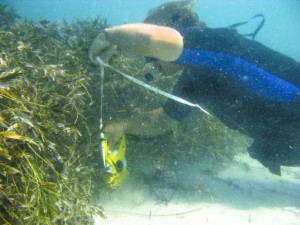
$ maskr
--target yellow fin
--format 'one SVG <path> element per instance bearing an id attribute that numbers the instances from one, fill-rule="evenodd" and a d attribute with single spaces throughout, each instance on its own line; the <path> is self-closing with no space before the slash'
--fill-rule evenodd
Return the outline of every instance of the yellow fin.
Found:
<path id="1" fill-rule="evenodd" d="M 117 188 L 123 184 L 126 179 L 127 175 L 128 177 L 128 173 L 125 155 L 126 151 L 126 140 L 125 136 L 123 136 L 120 141 L 120 143 L 117 149 L 112 151 L 110 149 L 107 140 L 105 140 L 104 144 L 106 156 L 105 162 L 110 174 L 110 177 L 108 178 L 108 182 L 111 188 Z"/>

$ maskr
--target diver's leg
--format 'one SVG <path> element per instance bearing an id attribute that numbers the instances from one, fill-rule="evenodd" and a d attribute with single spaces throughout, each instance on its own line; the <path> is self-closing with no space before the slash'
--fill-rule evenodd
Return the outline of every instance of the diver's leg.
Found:
<path id="1" fill-rule="evenodd" d="M 282 139 L 278 140 L 270 142 L 255 140 L 248 150 L 249 153 L 252 158 L 256 159 L 269 169 L 269 171 L 277 175 L 281 175 L 280 170 L 280 166 L 300 166 L 300 147 L 299 143 L 294 144 L 290 146 L 291 141 Z"/>
<path id="2" fill-rule="evenodd" d="M 260 141 L 254 140 L 253 144 L 249 147 L 248 151 L 250 156 L 255 159 L 257 160 L 270 170 L 269 171 L 277 175 L 280 175 L 280 165 L 278 161 L 273 158 L 277 156 L 271 156 L 274 154 L 272 149 L 271 151 L 269 146 L 265 143 Z"/>

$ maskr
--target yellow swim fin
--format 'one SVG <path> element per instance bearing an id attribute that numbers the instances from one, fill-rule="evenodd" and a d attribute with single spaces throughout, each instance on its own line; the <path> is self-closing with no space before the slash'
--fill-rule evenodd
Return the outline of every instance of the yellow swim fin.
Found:
<path id="1" fill-rule="evenodd" d="M 111 150 L 106 139 L 104 140 L 103 141 L 104 149 L 104 154 L 105 166 L 107 170 L 107 171 L 110 175 L 107 181 L 111 188 L 115 189 L 122 185 L 128 175 L 128 173 L 125 155 L 126 149 L 126 140 L 124 135 L 120 140 L 120 144 L 116 150 Z"/>

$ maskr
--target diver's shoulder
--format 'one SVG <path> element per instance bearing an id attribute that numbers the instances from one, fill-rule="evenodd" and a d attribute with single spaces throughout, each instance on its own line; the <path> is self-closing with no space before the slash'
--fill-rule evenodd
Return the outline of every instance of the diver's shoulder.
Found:
<path id="1" fill-rule="evenodd" d="M 235 29 L 230 29 L 226 27 L 217 28 L 201 27 L 195 26 L 191 26 L 193 27 L 188 27 L 178 28 L 177 30 L 182 34 L 214 34 L 214 35 L 222 33 L 237 33 Z"/>
<path id="2" fill-rule="evenodd" d="M 184 42 L 185 48 L 206 48 L 206 47 L 210 49 L 214 46 L 216 47 L 220 45 L 220 44 L 224 42 L 224 43 L 233 42 L 231 41 L 237 39 L 235 31 L 225 28 L 212 28 L 204 27 L 206 28 L 194 26 L 196 27 L 188 27 L 182 28 L 178 30 L 181 35 L 182 35 Z"/>

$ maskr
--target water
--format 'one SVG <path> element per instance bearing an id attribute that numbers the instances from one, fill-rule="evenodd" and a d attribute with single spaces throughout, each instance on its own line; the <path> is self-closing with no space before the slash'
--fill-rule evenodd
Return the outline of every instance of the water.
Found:
<path id="1" fill-rule="evenodd" d="M 214 117 L 198 113 L 180 125 L 174 133 L 168 133 L 156 138 L 139 138 L 129 136 L 127 140 L 126 164 L 121 164 L 128 167 L 129 176 L 117 190 L 102 191 L 102 185 L 99 195 L 92 196 L 92 203 L 104 207 L 105 220 L 94 212 L 96 224 L 154 224 L 211 224 L 224 225 L 228 224 L 298 225 L 300 220 L 300 171 L 298 167 L 282 169 L 282 176 L 273 175 L 260 163 L 250 157 L 247 150 L 254 140 L 238 132 L 227 127 Z M 246 21 L 260 12 L 265 15 L 266 21 L 256 40 L 277 51 L 287 55 L 300 62 L 300 12 L 300 2 L 296 0 L 255 0 L 251 1 L 243 0 L 197 0 L 195 10 L 206 24 L 211 28 L 224 27 L 239 22 Z M 83 19 L 91 19 L 97 16 L 104 18 L 112 25 L 141 22 L 145 17 L 149 9 L 166 2 L 162 0 L 140 1 L 135 0 L 85 1 L 76 0 L 70 1 L 24 0 L 0 0 L 0 2 L 15 7 L 21 16 L 38 21 L 40 17 L 53 22 L 65 19 L 70 23 Z M 105 95 L 105 101 L 112 109 L 105 109 L 104 121 L 117 116 L 123 118 L 128 115 L 140 115 L 162 104 L 163 100 L 156 94 L 151 95 L 143 89 L 120 79 L 106 78 L 105 91 L 112 91 Z M 151 84 L 168 91 L 173 87 L 175 75 L 160 78 L 155 75 Z M 135 73 L 129 75 L 138 76 L 142 80 L 147 72 L 139 60 L 132 58 Z M 99 165 L 91 162 L 76 167 L 76 173 L 80 174 L 87 170 L 98 170 Z M 257 25 L 257 20 L 253 20 L 239 29 L 242 34 L 253 31 Z M 98 73 L 96 68 L 84 63 L 88 74 L 95 77 Z M 97 87 L 90 87 L 87 83 L 81 84 L 74 81 L 78 90 L 84 86 L 83 92 Z M 58 75 L 62 72 L 55 72 L 56 65 L 52 65 L 49 74 Z M 71 133 L 73 129 L 60 124 L 64 131 Z M 74 158 L 73 151 L 68 164 L 77 164 Z M 141 125 L 140 132 L 152 129 Z M 32 129 L 36 123 L 26 118 Z M 123 62 L 125 66 L 120 68 L 125 70 L 128 62 L 124 60 L 117 63 Z M 72 36 L 73 43 L 78 43 L 76 37 Z M 87 150 L 83 149 L 78 162 L 81 158 Z M 98 129 L 93 126 L 92 132 L 97 133 Z M 85 192 L 90 191 L 73 188 L 77 191 Z M 70 71 L 61 69 L 65 75 Z M 90 90 L 92 98 L 98 99 Z M 277 137 L 268 137 L 276 142 Z M 60 62 L 60 67 L 64 68 L 64 62 Z M 44 65 L 37 60 L 41 69 Z M 78 131 L 76 140 L 82 134 Z M 83 103 L 77 107 L 87 107 Z M 0 83 L 0 90 L 5 92 Z M 58 154 L 59 161 L 64 161 Z M 58 202 L 55 207 L 62 207 Z M 115 102 L 121 103 L 116 107 Z M 88 154 L 98 152 L 94 150 Z M 78 96 L 85 95 L 80 92 Z M 92 142 L 98 143 L 93 138 Z M 101 170 L 97 175 L 101 176 Z"/>
<path id="2" fill-rule="evenodd" d="M 296 0 L 274 0 L 271 2 L 268 0 L 254 0 L 250 1 L 244 0 L 198 0 L 196 5 L 195 10 L 204 21 L 211 27 L 220 27 L 225 26 L 246 20 L 259 13 L 265 14 L 266 22 L 264 27 L 257 37 L 257 40 L 276 50 L 288 55 L 300 62 L 300 30 L 298 29 L 300 26 L 300 2 Z M 143 1 L 133 0 L 132 1 L 116 0 L 106 1 L 102 0 L 98 1 L 92 0 L 83 1 L 79 0 L 72 1 L 18 0 L 13 1 L 7 0 L 1 0 L 4 4 L 13 5 L 22 16 L 33 19 L 37 19 L 43 17 L 51 21 L 56 21 L 63 18 L 69 21 L 85 18 L 92 18 L 96 16 L 100 16 L 107 19 L 110 25 L 141 22 L 145 17 L 149 9 L 167 1 L 160 0 Z"/>

